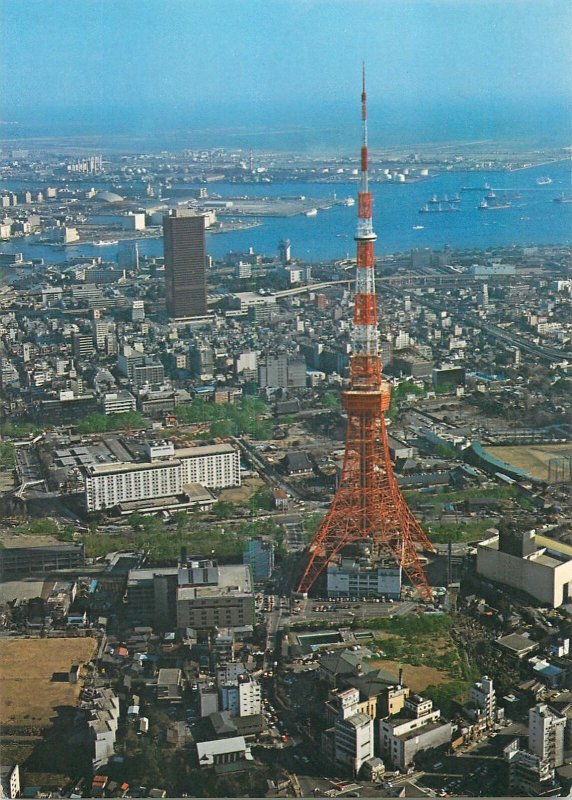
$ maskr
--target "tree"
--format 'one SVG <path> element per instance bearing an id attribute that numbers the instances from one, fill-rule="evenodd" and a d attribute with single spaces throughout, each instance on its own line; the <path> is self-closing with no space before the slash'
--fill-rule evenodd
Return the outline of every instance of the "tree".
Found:
<path id="1" fill-rule="evenodd" d="M 339 411 L 341 408 L 341 404 L 340 395 L 332 392 L 326 392 L 322 399 L 322 403 L 325 408 L 335 411 Z"/>
<path id="2" fill-rule="evenodd" d="M 215 517 L 219 519 L 223 519 L 231 517 L 236 516 L 236 507 L 234 503 L 220 500 L 212 506 L 212 512 Z"/>
<path id="3" fill-rule="evenodd" d="M 188 517 L 186 511 L 178 511 L 173 514 L 173 520 L 175 521 L 177 534 L 180 536 L 186 529 L 188 525 Z"/>
<path id="4" fill-rule="evenodd" d="M 138 531 L 142 529 L 144 519 L 143 515 L 137 512 L 134 512 L 129 515 L 129 523 L 134 531 Z"/>

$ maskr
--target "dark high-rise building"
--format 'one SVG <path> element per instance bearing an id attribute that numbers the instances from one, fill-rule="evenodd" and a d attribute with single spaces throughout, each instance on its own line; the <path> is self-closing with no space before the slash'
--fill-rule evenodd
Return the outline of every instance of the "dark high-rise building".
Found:
<path id="1" fill-rule="evenodd" d="M 207 314 L 206 286 L 205 217 L 185 214 L 180 211 L 175 211 L 163 218 L 166 287 L 166 305 L 169 316 L 174 319 L 201 316 Z"/>

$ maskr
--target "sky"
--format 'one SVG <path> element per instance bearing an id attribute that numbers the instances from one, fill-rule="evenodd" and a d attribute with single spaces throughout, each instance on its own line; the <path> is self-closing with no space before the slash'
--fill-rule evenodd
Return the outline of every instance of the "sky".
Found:
<path id="1" fill-rule="evenodd" d="M 0 0 L 0 121 L 74 117 L 79 114 L 93 123 L 154 115 L 156 123 L 186 124 L 191 117 L 198 124 L 220 124 L 221 119 L 236 125 L 311 122 L 313 114 L 330 115 L 331 123 L 356 98 L 362 61 L 366 61 L 370 102 L 375 109 L 391 108 L 394 115 L 445 113 L 449 105 L 479 108 L 482 118 L 507 103 L 544 113 L 552 104 L 569 110 L 572 98 L 572 0 Z"/>

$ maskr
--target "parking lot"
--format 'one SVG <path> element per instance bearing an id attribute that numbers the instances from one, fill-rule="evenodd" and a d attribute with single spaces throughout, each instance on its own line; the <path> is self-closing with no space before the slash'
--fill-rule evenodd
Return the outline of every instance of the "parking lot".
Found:
<path id="1" fill-rule="evenodd" d="M 317 620 L 325 622 L 335 622 L 339 624 L 350 624 L 355 618 L 364 619 L 375 617 L 388 617 L 407 614 L 414 611 L 417 604 L 411 600 L 398 601 L 377 599 L 328 599 L 309 599 L 300 601 L 293 610 L 293 620 Z"/>
<path id="2" fill-rule="evenodd" d="M 465 754 L 454 756 L 432 756 L 433 762 L 423 766 L 423 772 L 419 772 L 415 782 L 420 786 L 424 786 L 435 791 L 437 795 L 442 797 L 462 795 L 470 797 L 503 795 L 506 791 L 508 779 L 507 766 L 503 761 L 489 757 L 483 757 L 477 754 Z"/>

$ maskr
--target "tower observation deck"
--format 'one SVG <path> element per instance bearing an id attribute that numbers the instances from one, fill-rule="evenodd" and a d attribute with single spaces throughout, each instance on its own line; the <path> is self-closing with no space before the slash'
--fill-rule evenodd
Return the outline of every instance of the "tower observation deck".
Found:
<path id="1" fill-rule="evenodd" d="M 377 298 L 376 294 L 374 244 L 377 237 L 373 230 L 372 195 L 369 189 L 368 156 L 367 102 L 364 70 L 363 74 L 361 100 L 362 132 L 360 184 L 358 195 L 358 219 L 355 237 L 357 253 L 349 388 L 342 393 L 342 403 L 347 415 L 345 454 L 340 482 L 329 509 L 309 548 L 304 571 L 298 587 L 298 592 L 308 592 L 326 567 L 347 544 L 368 541 L 372 543 L 375 556 L 391 555 L 416 589 L 420 599 L 429 600 L 433 597 L 418 554 L 418 549 L 435 550 L 408 506 L 396 481 L 390 456 L 385 416 L 390 403 L 390 386 L 383 378 L 379 343 Z"/>

